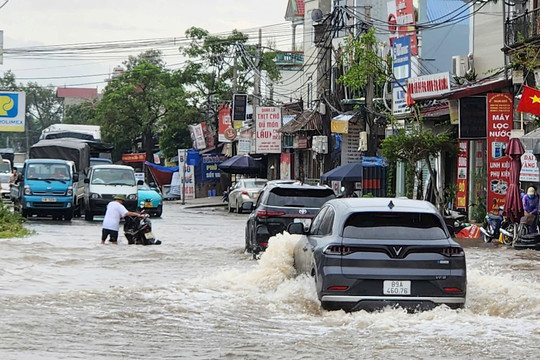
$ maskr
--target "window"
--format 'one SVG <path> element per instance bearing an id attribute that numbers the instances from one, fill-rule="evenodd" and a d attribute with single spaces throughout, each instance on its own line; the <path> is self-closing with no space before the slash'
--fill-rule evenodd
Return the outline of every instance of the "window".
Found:
<path id="1" fill-rule="evenodd" d="M 329 207 L 323 207 L 316 216 L 313 221 L 310 230 L 310 234 L 313 235 L 320 235 L 320 227 L 323 220 L 324 215 Z"/>
<path id="2" fill-rule="evenodd" d="M 392 240 L 396 239 L 403 240 L 426 240 L 443 239 L 447 238 L 447 234 L 442 223 L 436 215 L 428 213 L 388 212 L 358 212 L 349 216 L 345 223 L 343 233 L 343 237 L 369 239 Z"/>
<path id="3" fill-rule="evenodd" d="M 329 206 L 327 211 L 324 216 L 321 223 L 320 230 L 320 234 L 323 235 L 331 235 L 332 233 L 332 228 L 334 220 L 335 214 L 335 212 L 333 208 Z"/>
<path id="4" fill-rule="evenodd" d="M 276 187 L 270 192 L 266 203 L 270 205 L 289 207 L 304 207 L 319 208 L 328 200 L 335 198 L 335 196 L 332 189 L 304 189 L 300 187 L 296 188 L 282 188 Z"/>

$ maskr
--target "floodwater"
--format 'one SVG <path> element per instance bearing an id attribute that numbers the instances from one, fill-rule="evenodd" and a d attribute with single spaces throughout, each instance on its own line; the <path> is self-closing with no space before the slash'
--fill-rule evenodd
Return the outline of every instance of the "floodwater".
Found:
<path id="1" fill-rule="evenodd" d="M 465 310 L 451 310 L 445 307 L 413 315 L 395 308 L 373 313 L 326 312 L 319 307 L 312 278 L 294 276 L 292 253 L 296 237 L 290 235 L 274 237 L 267 252 L 256 262 L 243 252 L 245 215 L 229 214 L 222 209 L 185 209 L 175 203 L 166 203 L 163 218 L 153 220 L 153 232 L 164 243 L 159 246 L 128 246 L 123 235 L 119 245 L 99 245 L 100 221 L 89 223 L 79 219 L 66 223 L 44 219 L 31 219 L 28 225 L 36 234 L 22 239 L 0 239 L 0 359 L 341 359 L 536 359 L 540 350 L 540 252 L 515 250 L 465 239 L 468 265 L 468 297 Z"/>

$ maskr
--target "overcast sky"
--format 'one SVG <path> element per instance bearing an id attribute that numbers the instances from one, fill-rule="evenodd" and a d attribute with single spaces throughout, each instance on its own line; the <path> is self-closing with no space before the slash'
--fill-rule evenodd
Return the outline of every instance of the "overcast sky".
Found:
<path id="1" fill-rule="evenodd" d="M 135 55 L 145 50 L 131 48 L 136 40 L 147 40 L 151 43 L 158 39 L 178 39 L 178 44 L 161 45 L 157 46 L 166 53 L 165 61 L 173 67 L 180 67 L 182 60 L 177 50 L 184 38 L 185 30 L 193 26 L 205 29 L 214 34 L 221 34 L 237 29 L 256 39 L 259 27 L 263 29 L 263 44 L 270 40 L 283 50 L 290 50 L 290 45 L 281 40 L 292 31 L 290 25 L 284 18 L 288 0 L 198 0 L 154 0 L 150 1 L 132 0 L 9 0 L 0 10 L 0 30 L 4 30 L 4 56 L 0 71 L 10 70 L 14 72 L 18 82 L 36 81 L 42 85 L 90 87 L 101 89 L 104 85 L 104 80 L 116 65 L 120 65 L 131 53 Z M 61 50 L 41 54 L 24 52 L 15 54 L 12 50 L 19 50 L 42 45 L 47 50 L 59 49 L 53 46 L 67 45 Z M 80 44 L 102 44 L 102 50 L 91 52 L 80 50 Z M 119 50 L 120 45 L 131 47 L 123 52 Z M 0 6 L 6 1 L 0 0 Z"/>

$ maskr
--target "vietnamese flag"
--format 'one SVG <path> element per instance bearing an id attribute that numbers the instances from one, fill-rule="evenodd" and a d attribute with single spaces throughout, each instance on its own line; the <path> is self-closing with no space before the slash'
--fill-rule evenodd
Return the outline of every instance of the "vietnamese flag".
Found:
<path id="1" fill-rule="evenodd" d="M 536 89 L 524 85 L 522 95 L 517 108 L 517 112 L 525 112 L 530 113 L 537 116 L 540 116 L 540 91 Z"/>

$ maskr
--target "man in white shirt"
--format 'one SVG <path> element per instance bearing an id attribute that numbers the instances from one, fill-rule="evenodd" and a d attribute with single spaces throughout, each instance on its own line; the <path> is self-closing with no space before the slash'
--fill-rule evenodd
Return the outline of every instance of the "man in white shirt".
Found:
<path id="1" fill-rule="evenodd" d="M 123 203 L 125 199 L 125 195 L 121 194 L 114 195 L 114 200 L 108 203 L 103 222 L 102 227 L 102 231 L 101 244 L 104 244 L 106 239 L 110 236 L 109 241 L 112 244 L 117 244 L 120 222 L 121 219 L 127 215 L 141 217 L 142 215 L 138 213 L 129 211 L 124 207 Z"/>

